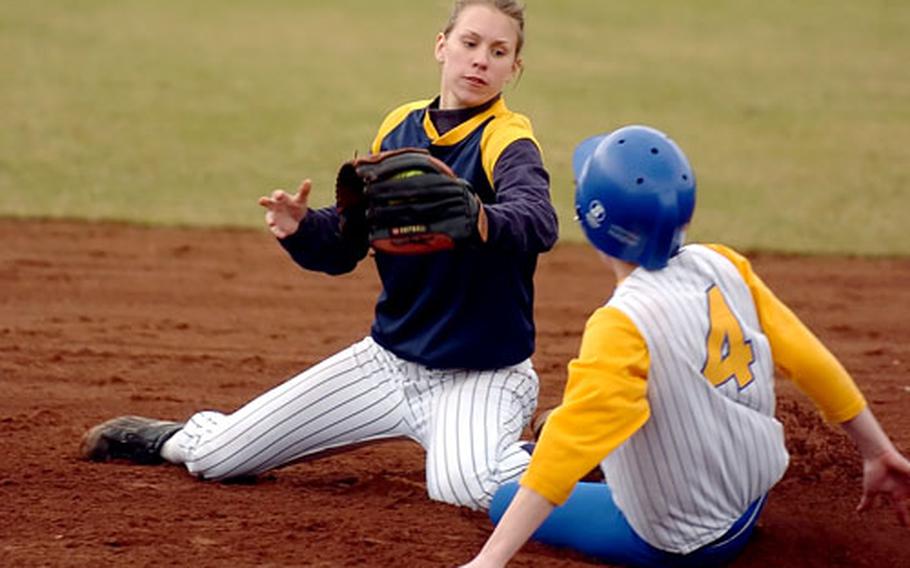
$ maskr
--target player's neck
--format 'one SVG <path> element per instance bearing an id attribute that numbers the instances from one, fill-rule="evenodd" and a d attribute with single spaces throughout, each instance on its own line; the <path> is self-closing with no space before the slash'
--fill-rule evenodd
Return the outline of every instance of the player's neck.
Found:
<path id="1" fill-rule="evenodd" d="M 606 255 L 602 255 L 611 268 L 616 279 L 617 284 L 623 280 L 633 272 L 639 265 L 631 263 Z"/>

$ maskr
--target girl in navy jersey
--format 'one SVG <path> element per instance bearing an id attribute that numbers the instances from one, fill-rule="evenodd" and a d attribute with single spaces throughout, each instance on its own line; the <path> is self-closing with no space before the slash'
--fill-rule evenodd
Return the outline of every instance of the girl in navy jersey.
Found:
<path id="1" fill-rule="evenodd" d="M 371 146 L 371 153 L 406 147 L 423 147 L 469 181 L 483 203 L 487 227 L 474 245 L 423 255 L 395 256 L 376 251 L 374 258 L 382 286 L 369 336 L 255 399 L 233 413 L 198 412 L 183 424 L 124 416 L 96 426 L 84 436 L 82 454 L 96 460 L 124 458 L 143 463 L 180 462 L 194 475 L 211 480 L 256 474 L 329 450 L 369 441 L 406 437 L 419 442 L 427 451 L 427 488 L 432 499 L 475 508 L 486 508 L 498 486 L 521 475 L 530 458 L 517 439 L 536 406 L 538 380 L 530 360 L 534 350 L 533 279 L 538 255 L 552 248 L 557 238 L 557 219 L 549 197 L 549 179 L 528 118 L 508 110 L 501 91 L 520 71 L 524 32 L 523 7 L 511 0 L 460 0 L 436 41 L 434 52 L 442 73 L 438 96 L 401 105 L 385 117 Z M 292 258 L 303 268 L 335 275 L 350 272 L 368 253 L 368 243 L 341 238 L 336 208 L 310 209 L 308 202 L 312 182 L 305 180 L 293 195 L 280 190 L 260 199 L 269 228 Z"/>

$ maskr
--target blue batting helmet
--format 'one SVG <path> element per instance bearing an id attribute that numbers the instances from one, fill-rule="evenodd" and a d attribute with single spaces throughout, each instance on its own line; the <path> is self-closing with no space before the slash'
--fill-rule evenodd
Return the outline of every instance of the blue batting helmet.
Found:
<path id="1" fill-rule="evenodd" d="M 593 137 L 583 141 L 574 149 L 573 164 L 576 186 L 575 204 L 577 217 L 587 237 L 596 248 L 611 256 L 640 265 L 649 270 L 663 268 L 683 243 L 685 228 L 694 213 L 696 179 L 684 153 L 666 134 L 650 127 L 635 125 L 621 128 L 611 133 Z"/>

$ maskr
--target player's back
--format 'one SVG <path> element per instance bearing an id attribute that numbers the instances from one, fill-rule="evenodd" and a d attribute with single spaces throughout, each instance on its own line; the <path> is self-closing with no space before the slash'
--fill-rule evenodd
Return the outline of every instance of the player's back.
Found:
<path id="1" fill-rule="evenodd" d="M 703 245 L 685 246 L 665 268 L 654 272 L 638 268 L 619 285 L 609 304 L 629 316 L 646 341 L 650 360 L 647 394 L 652 416 L 636 434 L 607 458 L 603 464 L 617 501 L 634 528 L 652 544 L 686 553 L 719 537 L 746 508 L 781 478 L 788 462 L 781 425 L 774 417 L 773 363 L 768 339 L 762 332 L 751 292 L 734 265 L 719 253 Z"/>

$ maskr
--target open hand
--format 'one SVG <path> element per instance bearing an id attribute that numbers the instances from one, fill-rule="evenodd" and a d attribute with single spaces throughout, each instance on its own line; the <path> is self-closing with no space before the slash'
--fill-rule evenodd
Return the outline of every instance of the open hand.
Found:
<path id="1" fill-rule="evenodd" d="M 864 511 L 868 509 L 880 498 L 890 501 L 895 510 L 899 521 L 905 526 L 910 526 L 910 468 L 910 462 L 895 450 L 890 450 L 873 459 L 868 459 L 864 461 L 863 497 L 856 511 Z"/>
<path id="2" fill-rule="evenodd" d="M 311 180 L 307 179 L 301 183 L 296 194 L 290 195 L 283 190 L 274 190 L 270 196 L 259 197 L 258 203 L 267 209 L 265 219 L 271 233 L 279 238 L 285 238 L 295 233 L 308 210 L 308 200 L 311 188 Z"/>

